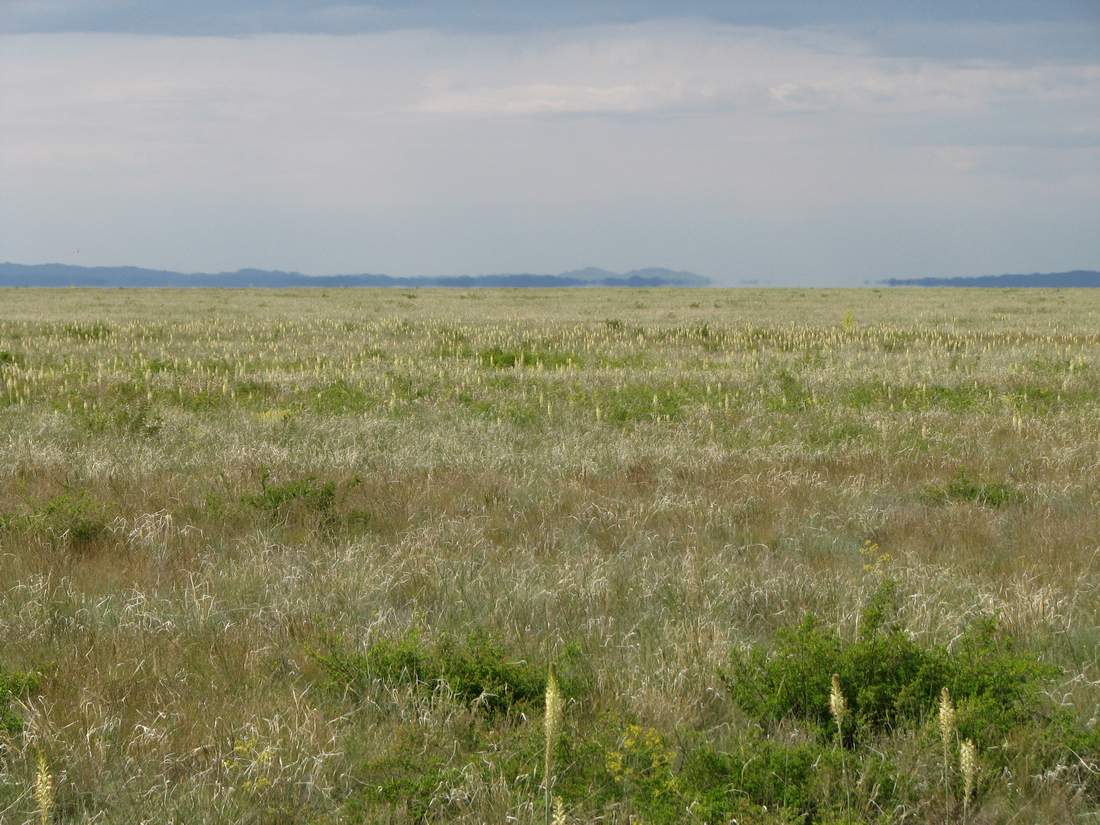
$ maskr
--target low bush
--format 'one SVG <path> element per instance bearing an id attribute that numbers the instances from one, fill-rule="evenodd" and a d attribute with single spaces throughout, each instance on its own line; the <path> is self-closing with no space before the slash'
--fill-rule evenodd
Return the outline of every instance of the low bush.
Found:
<path id="1" fill-rule="evenodd" d="M 0 514 L 0 530 L 13 530 L 44 539 L 53 544 L 79 548 L 92 544 L 107 533 L 108 517 L 106 507 L 83 489 L 63 493 L 48 500 L 29 512 Z"/>
<path id="2" fill-rule="evenodd" d="M 503 646 L 483 634 L 475 633 L 461 641 L 446 637 L 430 647 L 414 634 L 395 640 L 383 639 L 371 645 L 363 652 L 350 652 L 332 643 L 328 650 L 315 656 L 335 688 L 358 697 L 366 695 L 375 684 L 407 684 L 431 690 L 442 682 L 459 698 L 493 713 L 524 707 L 538 708 L 542 701 L 546 680 L 546 664 L 508 656 Z"/>
<path id="3" fill-rule="evenodd" d="M 794 743 L 776 742 L 756 736 L 747 736 L 728 751 L 720 751 L 708 746 L 700 746 L 688 753 L 679 776 L 681 794 L 700 822 L 750 821 L 803 823 L 815 821 L 818 812 L 838 795 L 831 786 L 842 771 L 836 752 L 812 743 Z"/>
<path id="4" fill-rule="evenodd" d="M 12 706 L 15 700 L 29 697 L 38 691 L 41 685 L 41 675 L 32 671 L 21 672 L 8 670 L 0 664 L 0 733 L 16 734 L 22 730 L 23 720 L 16 712 Z"/>
<path id="5" fill-rule="evenodd" d="M 270 514 L 284 514 L 290 504 L 299 503 L 309 509 L 326 516 L 331 515 L 336 504 L 337 486 L 334 481 L 319 482 L 312 476 L 274 484 L 269 483 L 270 473 L 263 471 L 260 481 L 261 488 L 259 492 L 242 496 L 242 503 Z"/>
<path id="6" fill-rule="evenodd" d="M 591 777 L 605 782 L 613 790 L 611 800 L 641 822 L 663 825 L 686 822 L 701 823 L 751 822 L 761 825 L 808 825 L 830 821 L 829 816 L 845 816 L 852 825 L 866 820 L 858 817 L 857 808 L 868 809 L 867 798 L 882 793 L 866 789 L 897 786 L 895 772 L 884 756 L 870 753 L 860 766 L 852 764 L 849 782 L 843 751 L 817 741 L 778 741 L 749 730 L 726 748 L 718 748 L 694 734 L 679 748 L 653 728 L 628 723 L 622 731 L 616 744 L 606 751 L 606 777 Z M 571 797 L 578 802 L 600 795 L 589 788 L 588 793 Z"/>
<path id="7" fill-rule="evenodd" d="M 1002 740 L 1011 730 L 1043 716 L 1043 689 L 1059 670 L 1039 662 L 1025 652 L 989 618 L 975 622 L 952 648 L 915 641 L 895 619 L 896 586 L 887 580 L 863 610 L 858 638 L 848 641 L 810 616 L 797 626 L 780 631 L 771 650 L 760 645 L 748 651 L 735 651 L 722 678 L 735 702 L 754 719 L 770 725 L 791 718 L 812 723 L 826 740 L 837 731 L 829 709 L 831 675 L 837 673 L 850 710 L 843 728 L 847 745 L 905 726 L 919 726 L 932 711 L 942 688 L 947 686 L 958 705 L 959 735 L 983 746 Z"/>

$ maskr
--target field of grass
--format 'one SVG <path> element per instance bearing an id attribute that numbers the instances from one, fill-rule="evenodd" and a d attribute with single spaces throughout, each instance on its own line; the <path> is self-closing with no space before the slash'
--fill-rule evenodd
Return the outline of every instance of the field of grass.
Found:
<path id="1" fill-rule="evenodd" d="M 0 823 L 544 823 L 548 779 L 557 823 L 1072 823 L 1100 818 L 1100 291 L 815 291 L 809 290 L 172 292 L 0 290 Z M 543 695 L 553 662 L 564 702 L 547 777 Z"/>

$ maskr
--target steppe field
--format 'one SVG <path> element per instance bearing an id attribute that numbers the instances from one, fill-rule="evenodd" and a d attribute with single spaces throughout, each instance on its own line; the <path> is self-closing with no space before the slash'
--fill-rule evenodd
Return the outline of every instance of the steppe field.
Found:
<path id="1" fill-rule="evenodd" d="M 1100 291 L 864 290 L 246 291 L 0 290 L 0 823 L 335 825 L 339 823 L 802 823 L 1095 823 L 1100 810 Z"/>

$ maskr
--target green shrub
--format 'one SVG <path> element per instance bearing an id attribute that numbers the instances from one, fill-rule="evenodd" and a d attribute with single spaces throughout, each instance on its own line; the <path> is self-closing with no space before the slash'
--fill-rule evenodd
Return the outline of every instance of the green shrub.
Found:
<path id="1" fill-rule="evenodd" d="M 828 764 L 836 761 L 835 753 L 811 743 L 780 743 L 750 736 L 730 752 L 719 752 L 708 746 L 698 747 L 687 755 L 679 778 L 684 793 L 703 822 L 725 822 L 755 810 L 758 814 L 768 810 L 795 823 L 815 811 L 819 805 L 817 779 L 824 775 Z"/>
<path id="2" fill-rule="evenodd" d="M 461 642 L 448 637 L 429 647 L 415 633 L 396 640 L 384 639 L 374 643 L 363 652 L 349 652 L 332 644 L 325 653 L 316 656 L 334 687 L 358 697 L 366 695 L 375 684 L 409 684 L 430 690 L 442 682 L 464 702 L 471 702 L 491 713 L 510 710 L 517 707 L 538 707 L 542 701 L 546 682 L 546 665 L 507 656 L 503 646 L 483 634 L 474 633 Z"/>
<path id="3" fill-rule="evenodd" d="M 990 618 L 976 622 L 950 650 L 940 645 L 918 643 L 894 620 L 895 585 L 887 581 L 873 597 L 863 612 L 858 639 L 849 642 L 810 616 L 797 626 L 779 631 L 773 647 L 734 652 L 723 679 L 733 699 L 749 715 L 765 724 L 791 718 L 813 723 L 825 740 L 836 730 L 828 708 L 831 674 L 837 673 L 851 712 L 844 733 L 846 744 L 903 726 L 919 726 L 935 705 L 940 690 L 946 685 L 959 706 L 959 736 L 974 739 L 981 747 L 999 742 L 1013 729 L 1042 716 L 1042 689 L 1059 671 L 1028 656 Z"/>
<path id="4" fill-rule="evenodd" d="M 541 746 L 541 731 L 538 725 L 502 717 L 470 716 L 459 714 L 442 727 L 423 725 L 411 720 L 396 727 L 380 752 L 367 741 L 350 743 L 351 779 L 363 791 L 348 798 L 343 807 L 341 822 L 355 823 L 402 822 L 419 823 L 449 821 L 452 815 L 463 808 L 466 800 L 462 794 L 452 795 L 451 789 L 465 787 L 471 775 L 488 784 L 496 775 L 522 776 L 537 762 Z M 502 723 L 494 728 L 492 722 Z"/>
<path id="5" fill-rule="evenodd" d="M 78 547 L 86 546 L 106 535 L 108 521 L 106 508 L 83 490 L 67 492 L 52 498 L 30 512 L 0 514 L 0 529 L 15 530 L 46 539 L 53 543 Z"/>
<path id="6" fill-rule="evenodd" d="M 334 481 L 319 482 L 313 476 L 287 481 L 280 484 L 269 484 L 269 472 L 264 471 L 260 477 L 261 489 L 258 493 L 241 496 L 243 503 L 270 514 L 283 513 L 291 503 L 298 502 L 324 516 L 331 516 L 336 503 L 337 487 Z"/>
<path id="7" fill-rule="evenodd" d="M 12 707 L 13 700 L 25 698 L 37 692 L 41 686 L 41 675 L 31 671 L 21 672 L 8 670 L 0 664 L 0 732 L 15 734 L 22 730 L 23 722 Z"/>
<path id="8" fill-rule="evenodd" d="M 419 823 L 432 821 L 432 809 L 442 789 L 459 785 L 462 779 L 461 768 L 454 766 L 448 767 L 443 756 L 426 757 L 423 753 L 393 753 L 367 763 L 359 771 L 366 781 L 363 797 L 352 797 L 345 805 L 345 813 L 352 822 L 367 822 L 379 821 L 376 816 L 380 808 L 404 815 L 400 821 Z"/>
<path id="9" fill-rule="evenodd" d="M 85 492 L 67 493 L 49 500 L 41 512 L 52 535 L 56 538 L 78 546 L 91 543 L 105 534 L 107 529 L 107 516 L 104 506 Z"/>
<path id="10" fill-rule="evenodd" d="M 848 801 L 842 788 L 845 766 L 842 752 L 822 742 L 782 742 L 768 739 L 755 732 L 746 733 L 726 751 L 705 742 L 674 749 L 668 739 L 650 727 L 628 723 L 605 753 L 606 769 L 604 776 L 591 776 L 591 781 L 605 783 L 617 804 L 646 823 L 671 825 L 686 821 L 702 823 L 743 822 L 805 825 L 822 822 L 822 817 L 843 810 Z M 897 784 L 893 769 L 878 755 L 868 754 L 861 771 L 852 770 L 854 784 L 876 783 L 879 787 Z M 590 787 L 583 793 L 573 792 L 565 798 L 584 799 L 601 798 L 600 789 Z"/>

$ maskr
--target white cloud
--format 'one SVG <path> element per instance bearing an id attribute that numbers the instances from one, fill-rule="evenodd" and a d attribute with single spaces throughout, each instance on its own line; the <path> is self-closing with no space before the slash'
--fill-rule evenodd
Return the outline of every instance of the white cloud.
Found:
<path id="1" fill-rule="evenodd" d="M 593 30 L 579 37 L 572 33 L 544 36 L 521 51 L 493 48 L 493 41 L 458 42 L 455 65 L 441 88 L 437 82 L 413 108 L 443 114 L 497 115 L 622 113 L 769 108 L 787 111 L 913 112 L 970 109 L 1030 96 L 1097 101 L 1096 66 L 1050 64 L 1019 67 L 1004 62 L 958 63 L 880 57 L 869 53 L 860 43 L 824 33 L 662 23 Z"/>

